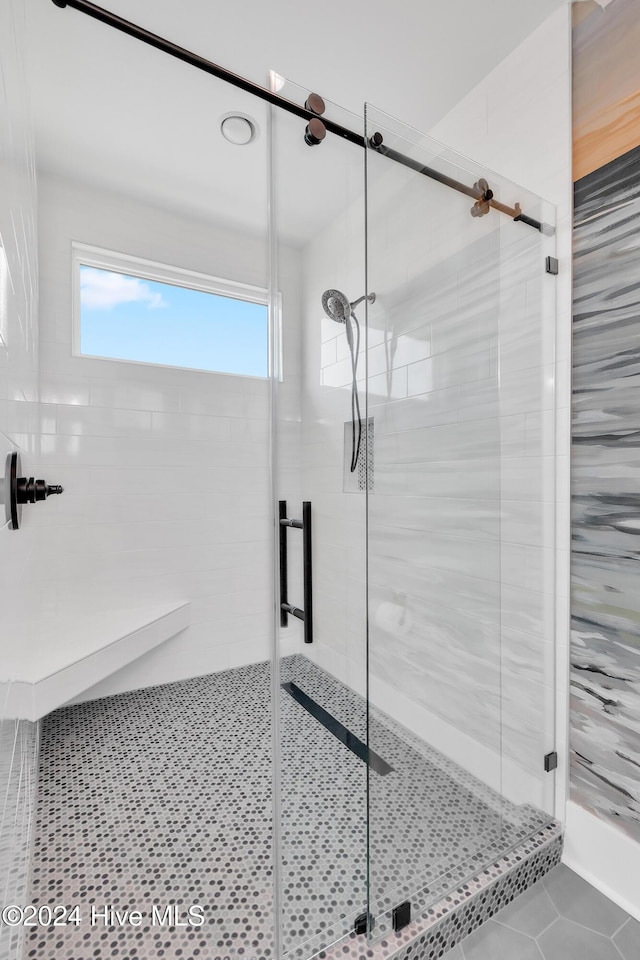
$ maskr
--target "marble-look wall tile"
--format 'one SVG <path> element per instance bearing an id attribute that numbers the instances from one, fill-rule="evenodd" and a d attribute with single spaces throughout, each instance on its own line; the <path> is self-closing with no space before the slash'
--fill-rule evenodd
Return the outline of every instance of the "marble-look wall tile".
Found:
<path id="1" fill-rule="evenodd" d="M 380 181 L 369 178 L 369 287 L 378 297 L 368 312 L 368 414 L 375 421 L 375 477 L 369 500 L 370 667 L 372 689 L 386 688 L 383 710 L 405 717 L 404 710 L 429 711 L 431 726 L 448 730 L 441 749 L 464 737 L 481 747 L 485 735 L 494 747 L 502 668 L 510 672 L 502 719 L 506 780 L 519 781 L 519 797 L 544 797 L 545 808 L 552 809 L 553 775 L 544 774 L 541 756 L 554 746 L 553 713 L 554 505 L 553 497 L 555 296 L 558 280 L 543 273 L 544 255 L 555 253 L 554 242 L 505 218 L 471 219 L 466 201 L 406 169 L 380 164 Z M 321 369 L 348 359 L 345 337 L 320 315 L 319 298 L 326 286 L 336 286 L 355 296 L 363 292 L 363 265 L 348 224 L 360 230 L 363 202 L 354 195 L 352 207 L 304 251 L 303 490 L 313 502 L 317 528 L 331 523 L 331 541 L 347 555 L 346 522 L 353 521 L 352 553 L 364 556 L 366 545 L 364 497 L 342 492 L 343 424 L 349 417 L 349 377 L 343 368 L 341 387 L 322 386 Z M 560 134 L 568 74 L 561 52 L 567 38 L 564 10 L 495 70 L 481 88 L 491 114 L 492 132 L 476 136 L 475 107 L 455 107 L 440 140 L 498 170 L 508 165 L 515 180 L 537 184 L 544 194 L 551 174 L 568 168 Z M 363 631 L 362 580 L 350 575 L 332 580 L 333 601 L 354 608 L 346 631 L 325 628 L 316 614 L 318 646 L 309 654 L 353 684 L 363 671 L 365 644 L 353 631 Z M 495 176 L 502 195 L 542 211 L 539 200 Z M 528 125 L 504 147 L 499 131 L 509 132 L 519 109 L 527 120 L 533 112 L 540 125 Z M 537 104 L 540 70 L 545 72 L 549 98 L 544 125 Z M 518 681 L 526 684 L 526 711 L 519 706 Z M 394 622 L 394 607 L 406 608 L 411 618 Z M 439 148 L 432 164 L 437 167 L 446 151 Z M 546 132 L 545 156 L 537 148 Z M 320 608 L 331 619 L 331 602 Z M 459 169 L 456 174 L 465 181 L 470 171 Z"/>
<path id="2" fill-rule="evenodd" d="M 371 673 L 447 723 L 537 775 L 543 754 L 553 743 L 553 588 L 554 500 L 552 352 L 548 349 L 554 314 L 544 313 L 540 237 L 510 223 L 484 222 L 472 234 L 466 221 L 452 212 L 447 195 L 430 194 L 434 222 L 454 221 L 460 230 L 459 242 L 442 244 L 437 230 L 419 262 L 410 259 L 421 192 L 430 188 L 420 180 L 392 191 L 389 175 L 378 189 L 371 181 L 369 278 L 377 293 L 376 312 L 371 321 L 382 336 L 369 352 L 369 370 L 376 370 L 376 390 L 369 394 L 369 412 L 376 424 L 374 487 L 368 506 L 370 658 Z M 429 345 L 429 355 L 406 358 L 407 397 L 397 397 L 388 377 L 398 378 L 404 354 L 394 350 L 395 341 L 420 336 L 421 352 Z M 381 222 L 387 229 L 385 245 L 376 234 Z"/>
<path id="3" fill-rule="evenodd" d="M 549 700 L 553 671 L 553 528 L 552 394 L 545 392 L 542 323 L 538 240 L 495 224 L 479 224 L 479 236 L 444 255 L 436 242 L 417 271 L 395 269 L 406 253 L 411 233 L 391 232 L 396 240 L 373 244 L 369 267 L 378 298 L 370 317 L 368 414 L 375 419 L 374 489 L 369 498 L 369 665 L 372 676 L 383 677 L 399 698 L 407 698 L 534 776 L 554 735 Z M 307 340 L 308 379 L 304 382 L 304 490 L 313 501 L 318 533 L 314 559 L 316 660 L 331 663 L 350 684 L 363 676 L 366 649 L 362 638 L 366 593 L 362 568 L 366 546 L 363 498 L 342 493 L 342 425 L 348 414 L 349 375 L 340 338 L 321 329 L 320 344 Z M 328 281 L 313 266 L 305 293 L 310 318 L 314 316 L 315 295 Z M 383 211 L 407 225 L 415 214 L 407 191 L 400 212 L 391 197 Z M 307 263 L 323 263 L 323 242 L 336 244 L 335 234 L 317 238 L 306 256 Z M 334 379 L 317 386 L 315 362 Z M 447 206 L 445 196 L 436 201 L 440 212 Z M 345 522 L 353 525 L 350 539 L 345 534 Z"/>
<path id="4" fill-rule="evenodd" d="M 637 280 L 640 215 L 640 147 L 578 181 L 575 190 L 575 226 L 572 509 L 573 541 L 572 568 L 571 717 L 572 799 L 640 840 L 640 597 L 638 589 L 638 541 L 640 408 L 636 396 L 640 382 L 640 351 L 637 331 L 640 309 Z"/>

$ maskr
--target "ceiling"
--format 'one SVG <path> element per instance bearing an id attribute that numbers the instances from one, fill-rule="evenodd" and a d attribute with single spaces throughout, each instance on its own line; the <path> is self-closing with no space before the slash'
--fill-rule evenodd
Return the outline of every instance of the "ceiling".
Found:
<path id="1" fill-rule="evenodd" d="M 40 168 L 200 217 L 233 223 L 244 229 L 263 229 L 266 216 L 266 106 L 255 98 L 68 8 L 60 9 L 49 0 L 31 0 L 27 6 L 29 71 L 38 161 Z M 263 85 L 271 68 L 361 115 L 365 100 L 426 131 L 564 0 L 440 0 L 326 0 L 322 6 L 299 0 L 179 0 L 102 0 L 110 10 Z M 283 228 L 288 238 L 303 242 L 347 195 L 360 175 L 358 149 L 341 141 L 311 149 L 302 143 L 303 122 L 278 112 L 277 146 Z M 256 121 L 261 135 L 247 147 L 231 146 L 219 134 L 220 117 L 232 111 L 247 113 Z M 288 87 L 283 93 L 303 103 L 304 92 Z M 327 115 L 344 122 L 345 118 L 333 109 Z M 301 210 L 300 194 L 308 199 Z"/>

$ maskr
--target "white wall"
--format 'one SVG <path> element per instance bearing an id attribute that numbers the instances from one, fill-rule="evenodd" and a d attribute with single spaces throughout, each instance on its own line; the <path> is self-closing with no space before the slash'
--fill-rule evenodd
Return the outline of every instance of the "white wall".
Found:
<path id="1" fill-rule="evenodd" d="M 363 178 L 361 160 L 347 144 L 342 157 L 342 213 L 338 213 L 319 231 L 303 251 L 303 295 L 301 321 L 303 327 L 302 380 L 302 493 L 313 505 L 314 644 L 304 654 L 364 696 L 366 689 L 366 612 L 365 571 L 366 553 L 365 498 L 363 493 L 343 493 L 343 450 L 344 422 L 350 419 L 351 363 L 344 326 L 324 315 L 321 298 L 325 289 L 338 289 L 353 301 L 365 293 Z M 358 370 L 361 379 L 365 374 L 364 305 L 357 309 L 363 331 Z M 365 414 L 365 391 L 359 383 L 363 418 Z"/>
<path id="2" fill-rule="evenodd" d="M 263 85 L 271 68 L 307 87 L 299 103 L 303 103 L 309 89 L 360 113 L 365 99 L 426 130 L 468 91 L 482 76 L 564 0 L 484 0 L 482 41 L 466 0 L 450 0 L 436 5 L 408 0 L 349 0 L 325 0 L 321 16 L 314 16 L 308 4 L 277 0 L 265 4 L 252 0 L 242 0 L 215 6 L 208 0 L 190 0 L 182 4 L 156 0 L 112 0 L 108 9 Z M 182 209 L 220 208 L 212 203 L 218 184 L 226 184 L 232 176 L 211 177 L 220 116 L 230 110 L 246 110 L 257 119 L 255 101 L 209 76 L 205 76 L 70 9 L 60 10 L 48 0 L 26 4 L 31 25 L 32 69 L 39 155 L 60 172 L 82 176 L 87 169 L 118 192 L 131 192 L 142 198 L 179 197 Z"/>
<path id="3" fill-rule="evenodd" d="M 191 601 L 191 627 L 88 693 L 94 696 L 211 672 L 268 658 L 272 603 L 269 479 L 269 383 L 265 380 L 71 356 L 71 240 L 75 240 L 156 261 L 259 286 L 267 286 L 266 234 L 260 232 L 267 206 L 256 212 L 256 236 L 238 235 L 232 228 L 195 220 L 44 174 L 40 178 L 41 402 L 32 408 L 33 426 L 25 441 L 32 446 L 35 472 L 65 486 L 65 493 L 37 513 L 38 565 L 33 577 L 36 594 L 29 617 L 57 618 L 62 631 L 66 620 L 84 612 L 147 606 L 158 600 Z M 298 295 L 295 257 L 284 255 L 283 302 L 291 309 Z M 24 616 L 18 602 L 10 613 L 17 623 Z"/>
<path id="4" fill-rule="evenodd" d="M 25 412 L 37 398 L 37 311 L 38 305 L 36 195 L 34 153 L 24 48 L 24 5 L 16 0 L 0 4 L 0 60 L 2 67 L 0 86 L 0 471 L 3 478 L 6 453 L 18 449 L 29 467 L 28 450 L 23 443 L 22 430 Z M 36 725 L 6 716 L 9 677 L 0 669 L 0 894 L 3 904 L 25 903 L 28 859 L 35 794 L 36 753 Z M 7 616 L 16 592 L 22 596 L 24 604 L 30 604 L 30 574 L 37 559 L 27 532 L 10 530 L 4 521 L 4 506 L 0 506 L 0 663 L 18 641 Z M 21 931 L 0 925 L 0 959 L 15 960 L 21 953 Z M 25 524 L 30 522 L 25 511 Z"/>
<path id="5" fill-rule="evenodd" d="M 372 603 L 407 603 L 414 624 L 407 633 L 379 630 L 371 609 L 372 697 L 386 710 L 440 745 L 485 777 L 503 735 L 505 792 L 515 801 L 529 800 L 553 812 L 553 777 L 542 770 L 543 754 L 557 743 L 562 768 L 567 757 L 563 723 L 554 731 L 554 513 L 558 511 L 558 628 L 561 656 L 566 652 L 567 454 L 570 234 L 569 32 L 566 9 L 550 18 L 443 121 L 433 135 L 474 159 L 474 170 L 493 169 L 548 198 L 559 207 L 558 247 L 561 273 L 557 281 L 545 275 L 543 249 L 521 224 L 504 223 L 499 234 L 501 270 L 493 279 L 499 290 L 502 467 L 494 465 L 496 412 L 470 396 L 478 376 L 495 385 L 490 349 L 484 374 L 478 370 L 484 359 L 461 342 L 439 349 L 432 339 L 449 333 L 466 308 L 468 322 L 486 320 L 479 306 L 487 301 L 480 276 L 469 277 L 473 258 L 463 256 L 465 246 L 492 229 L 488 222 L 470 219 L 466 197 L 461 203 L 442 188 L 426 184 L 421 194 L 409 175 L 390 171 L 387 184 L 371 182 L 374 242 L 370 254 L 370 282 L 379 298 L 371 312 L 369 361 L 376 420 L 376 489 L 371 498 L 370 553 L 378 569 L 372 567 Z M 363 292 L 361 265 L 335 226 L 312 243 L 305 255 L 304 490 L 316 506 L 317 521 L 329 543 L 316 549 L 317 646 L 311 655 L 359 690 L 363 675 L 362 496 L 342 494 L 342 422 L 348 418 L 349 366 L 343 332 L 329 321 L 318 322 L 318 297 L 325 286 L 337 286 L 356 296 Z M 483 450 L 487 476 L 502 487 L 502 517 L 453 485 L 474 473 L 475 489 Z M 435 550 L 426 567 L 406 564 L 412 529 Z M 558 386 L 559 483 L 556 502 L 553 483 L 554 375 Z M 419 497 L 428 479 L 420 464 L 440 474 L 439 500 Z M 357 235 L 362 211 L 356 203 L 346 216 L 345 238 Z M 476 595 L 465 616 L 462 595 L 475 583 Z M 452 655 L 452 636 L 463 642 L 467 622 L 466 650 Z M 536 199 L 512 193 L 504 198 L 531 206 Z M 502 621 L 501 650 L 497 630 L 485 629 L 498 615 Z M 554 342 L 553 308 L 558 297 L 558 341 Z M 558 698 L 564 712 L 565 677 L 560 673 Z M 444 321 L 439 331 L 430 328 L 434 310 Z M 496 525 L 501 526 L 503 549 L 496 554 Z M 411 503 L 412 515 L 401 519 L 398 509 Z M 494 585 L 499 610 L 489 611 Z M 384 526 L 391 521 L 392 535 L 385 541 Z M 381 460 L 395 472 L 385 478 Z M 500 732 L 499 700 L 505 710 Z"/>
<path id="6" fill-rule="evenodd" d="M 35 159 L 24 54 L 24 13 L 19 3 L 12 0 L 1 9 L 0 33 L 3 70 L 0 91 L 0 447 L 2 477 L 6 452 L 19 446 L 22 453 L 28 452 L 20 444 L 24 412 L 37 397 L 38 383 L 38 346 L 37 213 L 37 190 L 34 163 Z M 20 578 L 27 556 L 25 539 L 5 529 L 2 515 L 0 569 L 2 608 Z"/>

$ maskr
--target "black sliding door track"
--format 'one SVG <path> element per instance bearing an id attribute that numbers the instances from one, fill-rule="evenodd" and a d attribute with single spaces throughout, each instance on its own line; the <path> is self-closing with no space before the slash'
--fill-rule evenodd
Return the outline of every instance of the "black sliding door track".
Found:
<path id="1" fill-rule="evenodd" d="M 87 0 L 51 0 L 59 8 L 70 7 L 207 73 L 225 81 L 277 107 L 308 121 L 316 119 L 317 114 L 269 90 L 135 24 Z M 479 185 L 468 186 L 395 150 L 385 147 L 378 133 L 367 142 L 364 136 L 328 119 L 323 114 L 322 121 L 327 131 L 366 149 L 368 147 L 381 154 L 477 201 L 486 202 L 492 208 L 543 233 L 553 233 L 553 228 L 522 213 L 518 204 L 513 208 L 496 200 Z"/>

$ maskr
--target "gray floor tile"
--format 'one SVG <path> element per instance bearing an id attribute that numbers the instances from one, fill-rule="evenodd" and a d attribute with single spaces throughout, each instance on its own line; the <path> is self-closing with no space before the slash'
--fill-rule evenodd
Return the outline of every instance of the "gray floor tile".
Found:
<path id="1" fill-rule="evenodd" d="M 620 956 L 611 940 L 565 918 L 561 917 L 546 931 L 539 937 L 537 941 L 543 956 L 544 960 L 620 960 Z"/>
<path id="2" fill-rule="evenodd" d="M 545 877 L 543 882 L 556 908 L 561 915 L 609 938 L 625 923 L 628 914 L 571 870 L 562 864 Z"/>
<path id="3" fill-rule="evenodd" d="M 542 883 L 537 883 L 519 896 L 515 900 L 496 915 L 495 920 L 533 938 L 537 937 L 541 933 L 558 917 L 558 913 Z"/>
<path id="4" fill-rule="evenodd" d="M 462 942 L 462 950 L 465 960 L 495 960 L 499 957 L 503 960 L 541 960 L 541 955 L 534 940 L 508 927 L 503 926 L 490 920 L 482 926 Z"/>
<path id="5" fill-rule="evenodd" d="M 633 918 L 629 918 L 626 924 L 616 935 L 613 940 L 625 960 L 638 960 L 640 957 L 640 923 Z"/>
<path id="6" fill-rule="evenodd" d="M 465 960 L 461 947 L 458 945 L 449 951 L 443 956 L 442 960 Z"/>
<path id="7" fill-rule="evenodd" d="M 78 903 L 85 918 L 89 900 L 151 911 L 151 905 L 183 901 L 203 906 L 207 923 L 200 933 L 177 927 L 169 942 L 159 929 L 74 927 L 29 930 L 25 952 L 32 960 L 108 958 L 136 949 L 147 960 L 186 960 L 195 956 L 244 956 L 268 960 L 273 956 L 272 915 L 270 665 L 263 663 L 62 708 L 43 720 L 31 890 L 35 902 Z M 500 852 L 539 829 L 541 813 L 514 807 L 505 820 L 505 803 L 481 783 L 381 714 L 367 711 L 365 701 L 301 655 L 282 660 L 282 680 L 291 680 L 361 738 L 369 728 L 377 752 L 390 764 L 393 773 L 370 777 L 371 887 L 387 910 L 402 899 L 397 893 L 420 880 L 428 892 L 411 896 L 414 904 L 433 896 L 439 882 L 448 891 L 453 877 L 470 891 L 470 869 L 488 877 Z M 366 906 L 367 793 L 366 763 L 285 692 L 280 709 L 282 934 L 285 948 L 311 955 L 352 927 L 352 915 Z"/>

